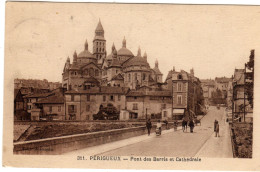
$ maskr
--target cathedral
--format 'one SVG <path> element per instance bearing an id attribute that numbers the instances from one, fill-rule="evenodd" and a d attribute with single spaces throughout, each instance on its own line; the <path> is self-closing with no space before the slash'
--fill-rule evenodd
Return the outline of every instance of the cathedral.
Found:
<path id="1" fill-rule="evenodd" d="M 95 31 L 95 36 L 93 41 L 93 45 L 92 54 L 89 50 L 88 42 L 87 39 L 84 45 L 84 50 L 78 54 L 77 54 L 76 50 L 73 55 L 73 61 L 71 62 L 69 56 L 65 63 L 62 75 L 62 86 L 68 90 L 89 89 L 92 87 L 100 86 L 123 87 L 127 87 L 131 89 L 136 89 L 140 88 L 144 86 L 151 87 L 155 87 L 162 84 L 162 78 L 163 74 L 160 72 L 159 67 L 158 61 L 156 60 L 154 69 L 153 67 L 152 69 L 147 61 L 147 56 L 146 51 L 142 57 L 140 46 L 136 56 L 127 48 L 126 43 L 125 37 L 122 42 L 122 46 L 118 51 L 113 43 L 111 53 L 107 56 L 106 45 L 106 41 L 104 35 L 104 30 L 100 20 Z"/>

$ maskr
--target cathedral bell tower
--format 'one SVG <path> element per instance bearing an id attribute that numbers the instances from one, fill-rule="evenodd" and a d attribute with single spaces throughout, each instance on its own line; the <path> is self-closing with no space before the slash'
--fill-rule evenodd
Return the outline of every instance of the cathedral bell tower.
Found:
<path id="1" fill-rule="evenodd" d="M 104 37 L 104 30 L 100 20 L 99 21 L 99 22 L 96 28 L 95 32 L 95 36 L 93 42 L 93 53 L 95 57 L 96 57 L 98 61 L 106 54 L 106 41 Z"/>

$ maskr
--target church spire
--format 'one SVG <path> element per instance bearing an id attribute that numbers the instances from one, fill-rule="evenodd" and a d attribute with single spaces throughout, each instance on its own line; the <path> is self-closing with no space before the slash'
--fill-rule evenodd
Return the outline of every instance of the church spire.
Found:
<path id="1" fill-rule="evenodd" d="M 147 62 L 147 54 L 145 50 L 143 57 Z"/>
<path id="2" fill-rule="evenodd" d="M 139 45 L 138 53 L 137 56 L 141 56 L 141 50 Z"/>
<path id="3" fill-rule="evenodd" d="M 126 48 L 126 42 L 125 35 L 122 43 L 122 47 L 125 48 Z"/>
<path id="4" fill-rule="evenodd" d="M 155 63 L 155 67 L 158 68 L 160 67 L 158 67 L 159 63 L 158 65 L 158 60 L 156 59 Z"/>
<path id="5" fill-rule="evenodd" d="M 76 49 L 73 55 L 73 63 L 76 63 L 77 61 L 77 54 Z"/>
<path id="6" fill-rule="evenodd" d="M 99 18 L 99 21 L 95 31 L 96 36 L 100 36 L 104 37 L 104 30 L 100 20 Z"/>
<path id="7" fill-rule="evenodd" d="M 88 42 L 86 38 L 85 45 L 85 50 L 88 50 Z"/>

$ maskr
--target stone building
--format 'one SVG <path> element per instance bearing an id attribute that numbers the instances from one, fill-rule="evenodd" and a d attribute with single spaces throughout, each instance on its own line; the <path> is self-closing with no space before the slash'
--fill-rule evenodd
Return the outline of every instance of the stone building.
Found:
<path id="1" fill-rule="evenodd" d="M 162 117 L 162 110 L 168 108 L 172 107 L 171 103 L 172 101 L 171 92 L 169 91 L 158 91 L 150 90 L 152 91 L 145 90 L 147 91 L 139 90 L 131 90 L 126 96 L 126 101 L 127 107 L 126 105 L 126 110 L 128 110 L 135 114 L 131 117 L 133 118 L 146 119 L 146 118 L 157 119 L 161 119 Z"/>
<path id="2" fill-rule="evenodd" d="M 232 112 L 234 115 L 234 119 L 236 119 L 240 118 L 242 122 L 243 120 L 244 122 L 244 112 L 245 114 L 246 120 L 252 121 L 253 115 L 253 110 L 249 104 L 247 97 L 246 93 L 245 95 L 245 90 L 244 86 L 245 82 L 245 70 L 243 69 L 235 69 L 233 83 L 233 108 Z M 245 111 L 244 108 L 244 104 L 245 106 Z"/>
<path id="3" fill-rule="evenodd" d="M 109 102 L 111 104 L 119 110 L 124 109 L 126 108 L 126 96 L 125 96 L 128 91 L 128 88 L 122 87 L 114 87 L 102 86 L 100 87 L 94 87 L 89 89 L 71 90 L 65 92 L 65 112 L 66 116 L 65 119 L 68 120 L 91 120 L 93 119 L 93 115 L 98 113 L 99 110 L 101 105 L 106 108 Z"/>
<path id="4" fill-rule="evenodd" d="M 76 90 L 82 87 L 107 86 L 115 87 L 113 86 L 128 87 L 131 89 L 137 89 L 138 87 L 145 86 L 154 85 L 157 83 L 162 83 L 162 74 L 159 69 L 159 64 L 157 60 L 156 60 L 154 69 L 152 69 L 147 61 L 147 55 L 146 51 L 142 57 L 141 52 L 140 46 L 136 56 L 127 48 L 126 43 L 125 37 L 122 42 L 122 47 L 117 52 L 115 45 L 113 44 L 111 49 L 111 53 L 107 56 L 106 45 L 106 41 L 104 35 L 104 30 L 100 20 L 95 31 L 95 36 L 93 42 L 93 53 L 90 52 L 88 46 L 89 45 L 86 40 L 83 51 L 77 55 L 76 50 L 73 56 L 73 60 L 72 64 L 69 57 L 67 58 L 62 75 L 62 84 L 64 88 Z"/>
<path id="5" fill-rule="evenodd" d="M 192 118 L 202 113 L 204 108 L 204 102 L 203 93 L 200 81 L 197 77 L 194 76 L 194 71 L 192 68 L 189 73 L 183 70 L 179 72 L 175 71 L 172 71 L 172 85 L 173 109 L 172 113 L 174 119 L 182 119 L 183 117 L 187 118 L 190 117 Z"/>

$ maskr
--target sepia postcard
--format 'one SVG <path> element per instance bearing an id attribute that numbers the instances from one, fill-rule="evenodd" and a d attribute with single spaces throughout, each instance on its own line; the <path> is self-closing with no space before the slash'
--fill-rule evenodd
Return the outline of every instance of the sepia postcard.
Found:
<path id="1" fill-rule="evenodd" d="M 166 4 L 85 3 L 38 2 L 6 2 L 5 30 L 4 81 L 3 165 L 7 167 L 63 168 L 180 170 L 256 171 L 260 169 L 260 134 L 259 98 L 260 6 L 246 5 L 200 5 Z"/>

